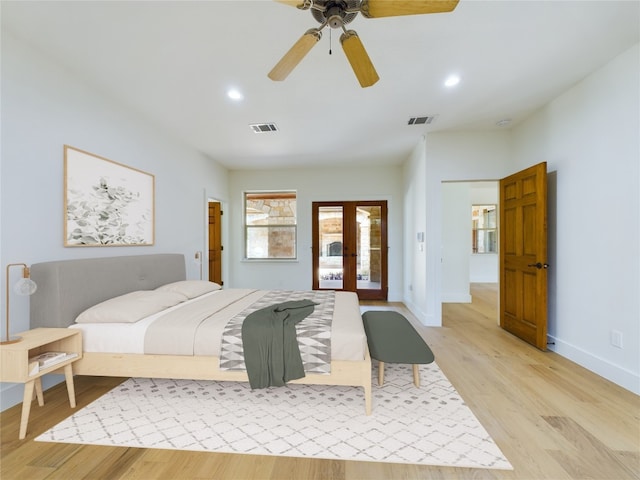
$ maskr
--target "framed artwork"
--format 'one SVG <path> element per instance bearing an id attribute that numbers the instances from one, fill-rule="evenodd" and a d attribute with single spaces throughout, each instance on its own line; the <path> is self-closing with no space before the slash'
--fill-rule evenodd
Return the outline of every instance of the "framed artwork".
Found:
<path id="1" fill-rule="evenodd" d="M 148 246 L 154 244 L 154 205 L 155 195 L 153 175 L 70 146 L 64 145 L 64 243 L 65 247 L 86 246 Z"/>

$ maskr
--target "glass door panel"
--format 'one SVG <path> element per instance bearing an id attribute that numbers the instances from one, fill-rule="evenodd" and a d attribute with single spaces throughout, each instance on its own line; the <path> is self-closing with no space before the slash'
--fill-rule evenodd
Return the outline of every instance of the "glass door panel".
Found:
<path id="1" fill-rule="evenodd" d="M 382 214 L 380 206 L 370 206 L 358 205 L 356 208 L 357 233 L 356 238 L 357 245 L 356 250 L 357 259 L 356 263 L 357 273 L 357 290 L 380 290 L 382 277 L 382 237 L 381 222 Z"/>
<path id="2" fill-rule="evenodd" d="M 319 288 L 324 289 L 331 289 L 342 290 L 344 285 L 344 236 L 344 214 L 342 206 L 321 206 L 318 210 L 318 236 L 317 240 L 319 248 L 318 251 L 318 272 Z"/>

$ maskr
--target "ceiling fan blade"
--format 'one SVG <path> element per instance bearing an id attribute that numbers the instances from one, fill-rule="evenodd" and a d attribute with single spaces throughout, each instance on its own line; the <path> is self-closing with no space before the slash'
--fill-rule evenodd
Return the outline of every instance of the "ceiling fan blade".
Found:
<path id="1" fill-rule="evenodd" d="M 314 28 L 309 30 L 297 41 L 268 74 L 269 78 L 275 81 L 283 81 L 308 53 L 314 45 L 318 42 L 321 37 L 321 32 L 317 29 Z"/>
<path id="2" fill-rule="evenodd" d="M 374 84 L 380 79 L 360 39 L 355 31 L 349 30 L 342 34 L 340 39 L 343 49 L 352 68 L 361 86 L 365 88 Z"/>
<path id="3" fill-rule="evenodd" d="M 373 18 L 408 15 L 438 13 L 444 13 L 453 11 L 460 0 L 362 0 L 361 13 L 366 17 Z"/>
<path id="4" fill-rule="evenodd" d="M 273 1 L 301 9 L 308 9 L 311 3 L 307 0 L 275 0 Z"/>

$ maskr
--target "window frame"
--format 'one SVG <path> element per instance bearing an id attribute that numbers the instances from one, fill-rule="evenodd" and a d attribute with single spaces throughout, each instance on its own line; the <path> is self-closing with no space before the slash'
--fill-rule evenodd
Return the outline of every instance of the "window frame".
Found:
<path id="1" fill-rule="evenodd" d="M 499 246 L 498 231 L 498 205 L 490 203 L 475 203 L 471 205 L 471 212 L 472 218 L 471 220 L 472 226 L 471 230 L 472 234 L 472 246 L 471 253 L 474 255 L 497 255 Z M 495 213 L 494 226 L 482 227 L 477 227 L 475 223 L 474 210 L 485 209 L 492 206 Z M 478 246 L 479 242 L 477 242 L 478 234 L 483 233 L 492 232 L 494 233 L 494 241 L 492 242 L 495 246 L 495 250 L 483 251 L 478 251 Z"/>
<path id="2" fill-rule="evenodd" d="M 243 192 L 242 209 L 243 207 L 243 226 L 244 248 L 243 260 L 250 262 L 278 262 L 297 261 L 298 244 L 298 221 L 297 210 L 298 198 L 297 191 L 292 189 L 284 189 L 282 190 L 249 190 Z M 264 225 L 250 225 L 248 222 L 248 202 L 251 196 L 258 197 L 264 197 L 265 200 L 272 200 L 292 198 L 294 201 L 294 208 L 293 223 L 268 223 Z M 293 232 L 292 247 L 294 256 L 264 256 L 258 257 L 254 256 L 250 256 L 250 231 L 260 229 L 291 229 Z"/>

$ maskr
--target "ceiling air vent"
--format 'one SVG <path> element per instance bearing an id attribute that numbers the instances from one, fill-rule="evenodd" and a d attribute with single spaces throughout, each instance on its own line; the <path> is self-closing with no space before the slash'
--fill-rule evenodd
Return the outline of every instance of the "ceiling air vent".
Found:
<path id="1" fill-rule="evenodd" d="M 435 122 L 436 117 L 435 115 L 431 116 L 411 117 L 408 122 L 408 125 L 416 125 L 431 124 L 434 120 Z"/>
<path id="2" fill-rule="evenodd" d="M 251 129 L 252 129 L 254 133 L 265 133 L 274 132 L 278 131 L 278 130 L 277 126 L 273 123 L 260 123 L 256 124 L 251 124 L 249 125 Z"/>

